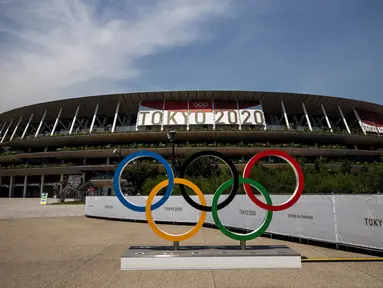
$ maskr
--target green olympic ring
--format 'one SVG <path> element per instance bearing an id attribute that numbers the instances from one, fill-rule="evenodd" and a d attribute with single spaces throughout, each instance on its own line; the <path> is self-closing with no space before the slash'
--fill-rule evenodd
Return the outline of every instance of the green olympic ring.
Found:
<path id="1" fill-rule="evenodd" d="M 230 238 L 234 240 L 243 241 L 248 241 L 256 238 L 262 235 L 268 228 L 271 222 L 273 214 L 273 210 L 268 210 L 264 221 L 260 227 L 252 232 L 247 234 L 240 234 L 229 231 L 221 222 L 218 215 L 218 210 L 217 208 L 218 204 L 218 200 L 222 193 L 233 184 L 234 179 L 230 179 L 221 185 L 216 191 L 213 198 L 212 203 L 212 215 L 215 223 L 219 230 L 225 235 Z M 258 182 L 254 180 L 248 178 L 244 178 L 240 177 L 238 181 L 242 184 L 246 183 L 254 187 L 264 196 L 266 201 L 268 205 L 272 205 L 272 201 L 270 196 L 266 189 Z"/>

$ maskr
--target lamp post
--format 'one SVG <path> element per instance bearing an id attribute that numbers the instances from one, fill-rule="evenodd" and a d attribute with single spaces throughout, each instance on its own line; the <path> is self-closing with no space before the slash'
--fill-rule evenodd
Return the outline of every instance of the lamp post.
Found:
<path id="1" fill-rule="evenodd" d="M 172 130 L 168 132 L 167 135 L 168 140 L 172 143 L 172 167 L 174 171 L 175 168 L 175 139 L 176 131 L 174 130 Z"/>
<path id="2" fill-rule="evenodd" d="M 115 154 L 119 156 L 119 162 L 121 162 L 122 152 L 121 151 L 121 147 L 120 145 L 119 150 L 115 149 L 113 150 L 113 154 Z"/>
<path id="3" fill-rule="evenodd" d="M 113 150 L 113 154 L 118 155 L 119 159 L 119 163 L 121 162 L 122 154 L 121 150 L 121 146 L 119 146 L 119 149 L 115 149 Z M 108 194 L 109 192 L 109 187 L 108 189 Z"/>
<path id="4" fill-rule="evenodd" d="M 174 130 L 172 130 L 168 132 L 167 135 L 168 140 L 172 143 L 172 164 L 173 172 L 175 169 L 175 155 L 174 157 L 175 151 L 175 137 L 176 131 Z M 179 250 L 179 241 L 174 241 L 173 244 L 173 249 L 175 250 Z"/>

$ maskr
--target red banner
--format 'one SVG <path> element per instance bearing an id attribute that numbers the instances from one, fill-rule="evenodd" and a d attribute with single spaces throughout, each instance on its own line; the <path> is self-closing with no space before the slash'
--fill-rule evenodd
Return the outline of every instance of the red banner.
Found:
<path id="1" fill-rule="evenodd" d="M 379 133 L 383 133 L 383 116 L 373 112 L 363 111 L 359 111 L 358 109 L 358 113 L 362 123 L 364 129 L 368 132 Z"/>

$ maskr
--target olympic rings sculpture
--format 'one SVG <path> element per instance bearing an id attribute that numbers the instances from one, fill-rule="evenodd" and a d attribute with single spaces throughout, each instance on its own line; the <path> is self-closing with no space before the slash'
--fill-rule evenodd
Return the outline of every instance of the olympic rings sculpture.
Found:
<path id="1" fill-rule="evenodd" d="M 304 176 L 301 168 L 297 161 L 287 153 L 279 150 L 266 150 L 255 155 L 249 160 L 244 169 L 242 178 L 239 176 L 235 165 L 230 159 L 221 153 L 216 151 L 203 151 L 196 153 L 189 157 L 183 166 L 180 173 L 180 178 L 175 178 L 172 167 L 163 157 L 156 153 L 144 150 L 140 150 L 129 155 L 122 160 L 115 171 L 113 184 L 116 196 L 123 205 L 129 209 L 136 212 L 145 212 L 148 224 L 154 233 L 165 240 L 172 241 L 183 241 L 192 237 L 202 228 L 206 218 L 206 212 L 212 212 L 212 216 L 216 225 L 221 232 L 228 237 L 234 240 L 243 240 L 248 241 L 256 238 L 263 234 L 268 228 L 272 220 L 273 212 L 285 210 L 294 205 L 299 199 L 302 194 L 304 187 Z M 121 176 L 123 171 L 130 162 L 143 157 L 149 157 L 155 159 L 161 163 L 165 168 L 168 179 L 161 182 L 155 186 L 149 194 L 145 206 L 139 206 L 134 204 L 127 200 L 121 190 Z M 277 205 L 273 205 L 271 198 L 267 190 L 258 182 L 249 178 L 252 167 L 261 159 L 269 156 L 275 156 L 285 160 L 294 170 L 296 181 L 296 187 L 291 197 L 284 203 Z M 180 235 L 170 234 L 159 229 L 154 220 L 152 214 L 153 211 L 159 208 L 168 200 L 172 193 L 175 184 L 180 185 L 181 194 L 188 204 L 196 209 L 201 211 L 200 217 L 197 224 L 190 230 Z M 242 184 L 247 195 L 254 204 L 267 211 L 266 216 L 260 227 L 252 232 L 245 234 L 241 234 L 229 231 L 221 222 L 218 215 L 218 210 L 223 209 L 232 202 L 236 195 L 240 184 Z M 184 179 L 188 167 L 197 159 L 206 156 L 211 156 L 217 158 L 226 163 L 232 173 L 232 178 L 221 185 L 215 192 L 213 197 L 211 206 L 207 206 L 206 200 L 203 193 L 195 184 L 188 180 Z M 189 187 L 199 198 L 200 204 L 195 202 L 186 192 L 185 186 Z M 223 202 L 218 203 L 219 198 L 225 190 L 231 187 L 231 190 L 227 198 Z M 165 193 L 159 201 L 153 204 L 152 203 L 158 192 L 167 187 Z M 252 191 L 251 186 L 258 191 L 264 196 L 266 203 L 259 200 Z"/>

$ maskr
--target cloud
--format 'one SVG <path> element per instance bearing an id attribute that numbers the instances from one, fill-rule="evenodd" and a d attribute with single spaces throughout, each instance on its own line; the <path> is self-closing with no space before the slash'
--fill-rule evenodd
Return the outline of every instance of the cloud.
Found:
<path id="1" fill-rule="evenodd" d="M 156 54 L 166 49 L 187 44 L 197 40 L 204 36 L 204 23 L 219 17 L 229 16 L 232 10 L 232 0 L 175 0 L 155 1 L 145 5 L 137 6 L 138 1 L 118 1 L 42 0 L 2 0 L 0 6 L 0 32 L 0 112 L 25 105 L 63 98 L 114 92 L 118 88 L 115 83 L 129 80 L 141 74 L 137 61 L 143 57 Z"/>

